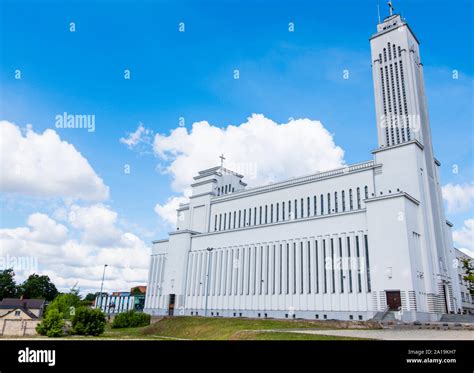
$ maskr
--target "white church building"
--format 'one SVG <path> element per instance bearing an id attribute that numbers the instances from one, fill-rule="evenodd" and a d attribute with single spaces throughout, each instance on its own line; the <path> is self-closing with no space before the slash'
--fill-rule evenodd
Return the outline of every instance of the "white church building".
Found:
<path id="1" fill-rule="evenodd" d="M 452 225 L 446 220 L 440 186 L 440 164 L 433 152 L 422 65 L 418 40 L 406 21 L 399 14 L 392 14 L 377 25 L 377 31 L 370 39 L 375 100 L 378 145 L 369 161 L 254 188 L 246 188 L 244 176 L 220 166 L 201 171 L 195 176 L 189 203 L 179 206 L 177 228 L 167 239 L 154 241 L 153 245 L 145 305 L 145 312 L 155 315 L 196 315 L 240 317 L 366 320 L 391 310 L 397 318 L 407 321 L 439 320 L 443 314 L 455 312 L 462 307 L 451 231 Z"/>

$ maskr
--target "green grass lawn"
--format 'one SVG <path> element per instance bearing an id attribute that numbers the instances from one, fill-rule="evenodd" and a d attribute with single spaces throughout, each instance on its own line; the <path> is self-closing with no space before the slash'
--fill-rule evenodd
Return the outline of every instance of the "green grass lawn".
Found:
<path id="1" fill-rule="evenodd" d="M 268 319 L 224 318 L 189 317 L 175 317 L 171 318 L 165 318 L 146 327 L 129 329 L 108 329 L 103 337 L 118 338 L 171 338 L 197 340 L 293 340 L 301 339 L 308 340 L 347 339 L 343 337 L 333 337 L 285 332 L 284 329 L 334 329 L 349 328 L 354 325 L 347 322 L 329 321 L 274 320 Z M 273 332 L 260 332 L 266 330 L 276 330 Z"/>

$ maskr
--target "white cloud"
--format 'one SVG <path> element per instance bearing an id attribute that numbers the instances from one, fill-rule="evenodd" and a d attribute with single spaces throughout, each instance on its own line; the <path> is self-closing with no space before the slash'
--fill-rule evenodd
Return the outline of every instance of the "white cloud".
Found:
<path id="1" fill-rule="evenodd" d="M 474 183 L 456 184 L 452 184 L 450 183 L 442 187 L 442 191 L 443 197 L 446 200 L 448 213 L 459 213 L 467 211 L 471 209 L 473 205 L 474 199 Z"/>
<path id="2" fill-rule="evenodd" d="M 161 217 L 162 221 L 163 220 L 173 227 L 176 225 L 177 221 L 177 211 L 176 211 L 180 204 L 189 202 L 189 199 L 184 196 L 175 196 L 170 198 L 163 204 L 156 204 L 154 211 Z"/>
<path id="3" fill-rule="evenodd" d="M 53 282 L 62 290 L 66 290 L 77 283 L 83 292 L 95 291 L 99 289 L 104 264 L 108 264 L 106 279 L 104 285 L 106 291 L 126 290 L 135 285 L 146 283 L 147 279 L 150 250 L 142 240 L 131 232 L 125 232 L 116 226 L 117 214 L 106 206 L 99 204 L 87 207 L 71 206 L 68 212 L 69 222 L 69 229 L 64 225 L 60 224 L 45 214 L 37 213 L 30 215 L 27 220 L 28 226 L 9 229 L 0 229 L 0 253 L 1 263 L 7 266 L 12 259 L 31 258 L 38 264 L 37 268 L 25 267 L 21 266 L 14 268 L 18 277 L 21 281 L 33 272 L 49 275 Z M 102 230 L 104 237 L 100 236 Z"/>
<path id="4" fill-rule="evenodd" d="M 75 148 L 71 143 L 61 140 L 55 130 L 49 129 L 45 130 L 42 134 L 34 132 L 29 125 L 23 134 L 18 126 L 7 121 L 0 121 L 0 145 L 2 161 L 0 165 L 0 191 L 7 193 L 20 194 L 35 197 L 55 197 L 86 200 L 91 201 L 98 201 L 107 199 L 109 195 L 109 188 L 104 184 L 102 179 L 97 175 L 88 162 Z"/>
<path id="5" fill-rule="evenodd" d="M 462 250 L 467 250 L 471 252 L 471 256 L 474 251 L 474 219 L 468 219 L 464 221 L 464 226 L 459 230 L 453 231 L 453 239 L 455 246 Z"/>
<path id="6" fill-rule="evenodd" d="M 116 228 L 117 217 L 117 213 L 106 206 L 102 204 L 96 204 L 91 206 L 83 207 L 72 205 L 69 212 L 68 217 L 71 226 L 82 232 L 83 241 L 87 243 L 99 245 L 111 245 L 116 243 L 121 237 L 120 231 Z"/>
<path id="7" fill-rule="evenodd" d="M 129 149 L 133 149 L 140 145 L 150 145 L 153 140 L 153 131 L 144 127 L 141 122 L 135 131 L 131 133 L 126 134 L 129 136 L 120 138 L 120 142 L 127 145 Z"/>
<path id="8" fill-rule="evenodd" d="M 156 134 L 154 142 L 155 154 L 165 162 L 164 170 L 172 175 L 174 191 L 181 192 L 191 184 L 193 176 L 199 171 L 219 164 L 219 156 L 222 152 L 227 159 L 224 166 L 244 174 L 244 181 L 253 186 L 314 172 L 340 167 L 344 164 L 344 151 L 334 143 L 332 134 L 327 131 L 320 122 L 307 119 L 301 119 L 279 124 L 258 114 L 253 114 L 246 122 L 237 126 L 231 125 L 224 128 L 213 126 L 205 121 L 194 123 L 190 132 L 184 127 L 175 128 L 169 135 Z"/>

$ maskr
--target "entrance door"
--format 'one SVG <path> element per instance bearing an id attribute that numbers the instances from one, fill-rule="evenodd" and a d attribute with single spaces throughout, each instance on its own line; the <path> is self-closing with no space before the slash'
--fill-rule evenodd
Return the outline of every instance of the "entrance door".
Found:
<path id="1" fill-rule="evenodd" d="M 386 291 L 387 306 L 388 306 L 390 310 L 398 310 L 401 306 L 401 300 L 400 291 Z"/>
<path id="2" fill-rule="evenodd" d="M 169 316 L 173 316 L 174 312 L 175 302 L 175 294 L 170 294 L 169 297 L 169 313 L 168 311 Z"/>

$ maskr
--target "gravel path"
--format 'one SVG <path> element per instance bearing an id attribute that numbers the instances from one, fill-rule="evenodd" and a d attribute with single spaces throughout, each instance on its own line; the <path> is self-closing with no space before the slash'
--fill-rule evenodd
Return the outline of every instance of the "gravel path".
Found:
<path id="1" fill-rule="evenodd" d="M 383 329 L 379 330 L 304 330 L 292 331 L 290 332 L 325 335 L 350 337 L 367 338 L 385 340 L 469 340 L 474 341 L 474 331 L 464 330 L 398 330 Z"/>

